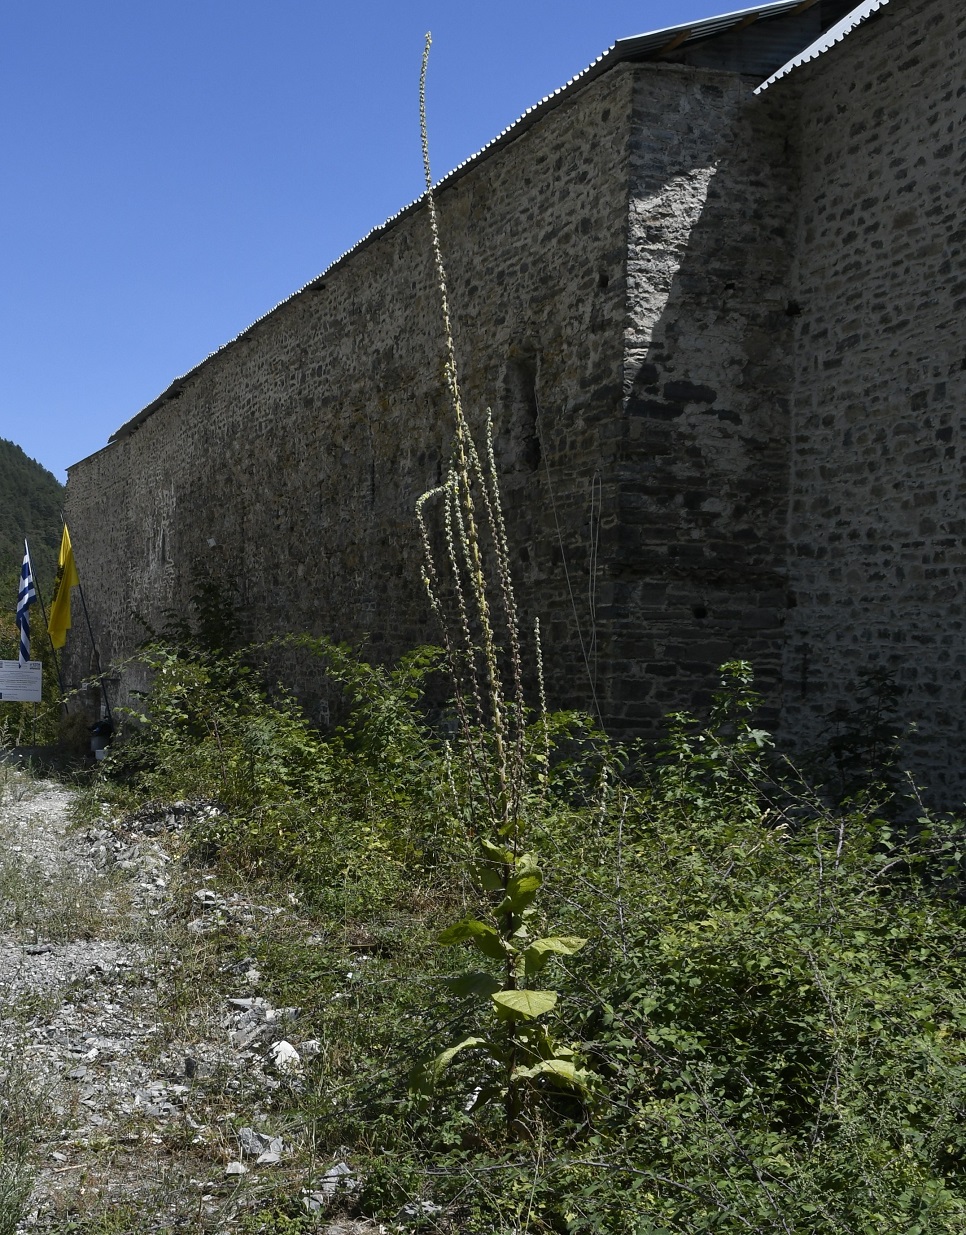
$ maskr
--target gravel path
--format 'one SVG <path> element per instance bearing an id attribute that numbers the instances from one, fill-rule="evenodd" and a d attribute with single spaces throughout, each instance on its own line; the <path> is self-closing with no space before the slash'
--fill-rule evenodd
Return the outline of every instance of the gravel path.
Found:
<path id="1" fill-rule="evenodd" d="M 345 1166 L 310 1162 L 271 1125 L 274 1093 L 299 1082 L 279 1045 L 308 1058 L 314 1044 L 298 1041 L 295 1009 L 273 1009 L 250 989 L 259 977 L 243 962 L 224 971 L 211 989 L 200 990 L 180 979 L 185 950 L 203 951 L 210 931 L 282 911 L 217 893 L 203 873 L 185 871 L 171 853 L 189 807 L 143 812 L 136 818 L 84 828 L 70 824 L 74 793 L 59 785 L 7 774 L 0 783 L 0 1114 L 7 1112 L 6 1155 L 10 1159 L 14 1110 L 37 1130 L 28 1138 L 32 1191 L 15 1224 L 4 1226 L 3 1180 L 0 1175 L 0 1234 L 196 1231 L 237 1231 L 241 1215 L 270 1203 L 281 1180 L 322 1220 L 331 1181 Z M 317 1227 L 334 1235 L 379 1231 L 371 1223 L 332 1220 Z"/>

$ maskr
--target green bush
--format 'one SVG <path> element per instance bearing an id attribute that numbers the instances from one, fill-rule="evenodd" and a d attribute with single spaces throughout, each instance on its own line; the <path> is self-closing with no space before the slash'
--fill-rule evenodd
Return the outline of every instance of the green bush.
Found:
<path id="1" fill-rule="evenodd" d="M 103 767 L 102 795 L 129 807 L 141 801 L 205 800 L 219 803 L 224 810 L 200 825 L 192 837 L 199 853 L 218 856 L 235 871 L 291 880 L 324 896 L 333 883 L 358 885 L 364 898 L 373 890 L 361 886 L 363 875 L 390 893 L 404 867 L 432 866 L 450 847 L 449 791 L 443 771 L 444 749 L 416 708 L 425 678 L 435 670 L 435 651 L 422 648 L 390 671 L 371 666 L 352 657 L 347 648 L 320 640 L 298 641 L 321 658 L 345 696 L 346 720 L 334 732 L 324 736 L 306 717 L 295 699 L 278 687 L 271 691 L 255 666 L 259 649 L 229 652 L 155 642 L 141 651 L 152 677 L 152 687 L 140 708 L 126 716 L 123 733 Z"/>
<path id="2" fill-rule="evenodd" d="M 966 1222 L 963 1113 L 966 1108 L 966 925 L 958 880 L 966 839 L 956 821 L 921 819 L 910 829 L 863 811 L 828 813 L 793 775 L 779 781 L 766 734 L 753 726 L 755 699 L 746 665 L 730 665 L 709 726 L 676 716 L 664 756 L 629 785 L 617 774 L 627 755 L 615 750 L 568 767 L 539 826 L 545 914 L 559 931 L 591 938 L 588 948 L 568 959 L 549 1031 L 576 1043 L 600 1079 L 589 1102 L 578 1102 L 547 1085 L 523 1146 L 488 1110 L 466 1109 L 480 1084 L 481 1060 L 470 1049 L 451 1061 L 447 1085 L 429 1112 L 394 1117 L 396 1156 L 382 1162 L 367 1186 L 388 1212 L 401 1190 L 435 1197 L 460 1232 L 521 1229 L 575 1232 L 895 1232 L 959 1232 Z M 443 1048 L 475 1023 L 470 1005 L 443 1036 L 428 1015 L 425 1032 Z"/>
<path id="3" fill-rule="evenodd" d="M 347 720 L 327 737 L 313 730 L 290 697 L 270 694 L 243 657 L 153 650 L 154 686 L 141 726 L 114 765 L 141 796 L 216 797 L 230 809 L 199 841 L 215 846 L 230 867 L 297 884 L 311 902 L 323 949 L 279 936 L 242 944 L 263 962 L 273 1000 L 301 1004 L 307 1027 L 324 1045 L 318 1079 L 297 1101 L 320 1151 L 350 1150 L 365 1174 L 364 1211 L 390 1219 L 406 1199 L 431 1199 L 444 1208 L 423 1227 L 443 1231 L 666 1232 L 957 1233 L 965 1228 L 966 918 L 960 896 L 964 830 L 955 820 L 921 818 L 909 826 L 865 806 L 833 811 L 778 761 L 754 719 L 756 702 L 747 665 L 728 666 L 708 724 L 677 715 L 657 761 L 610 745 L 574 718 L 556 718 L 536 735 L 520 811 L 541 883 L 526 923 L 527 938 L 587 939 L 587 946 L 555 954 L 554 1005 L 540 1014 L 541 1033 L 576 1050 L 593 1079 L 582 1091 L 536 1074 L 513 1127 L 500 1105 L 477 1102 L 481 1090 L 507 1085 L 508 1061 L 489 1041 L 449 1057 L 428 1099 L 406 1089 L 411 1070 L 479 1032 L 479 1002 L 465 981 L 453 983 L 451 950 L 433 944 L 454 922 L 502 920 L 478 868 L 480 839 L 466 832 L 475 786 L 458 735 L 445 743 L 420 716 L 419 699 L 435 655 L 423 651 L 392 671 L 358 663 L 344 647 L 313 642 L 346 694 Z M 484 993 L 501 985 L 502 961 L 478 957 Z M 364 938 L 369 960 L 359 965 L 356 940 Z"/>
<path id="4" fill-rule="evenodd" d="M 966 1084 L 966 920 L 958 894 L 964 828 L 951 821 L 920 820 L 910 831 L 861 812 L 826 814 L 802 785 L 777 783 L 766 757 L 768 736 L 753 728 L 747 669 L 733 665 L 708 729 L 677 717 L 665 757 L 643 788 L 614 788 L 595 835 L 588 835 L 586 811 L 561 816 L 553 838 L 560 889 L 575 929 L 597 922 L 596 944 L 571 964 L 572 998 L 583 1005 L 585 1049 L 605 1080 L 584 1157 L 609 1162 L 613 1188 L 596 1181 L 563 1228 L 574 1231 L 668 1231 L 951 1232 L 963 1229 Z"/>

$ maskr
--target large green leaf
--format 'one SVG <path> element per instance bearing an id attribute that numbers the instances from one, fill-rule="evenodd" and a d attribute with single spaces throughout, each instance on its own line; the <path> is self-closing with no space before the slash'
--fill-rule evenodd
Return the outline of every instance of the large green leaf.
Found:
<path id="1" fill-rule="evenodd" d="M 534 873 L 539 874 L 539 867 L 537 855 L 534 853 L 527 852 L 516 857 L 514 864 L 515 870 L 515 874 L 521 876 Z"/>
<path id="2" fill-rule="evenodd" d="M 541 873 L 535 868 L 523 873 L 515 874 L 508 882 L 505 898 L 495 910 L 496 914 L 519 913 L 532 903 L 543 881 Z"/>
<path id="3" fill-rule="evenodd" d="M 556 991 L 510 990 L 493 994 L 491 998 L 499 1015 L 506 1019 L 532 1019 L 552 1010 L 559 998 Z"/>
<path id="4" fill-rule="evenodd" d="M 449 977 L 443 979 L 444 984 L 458 997 L 463 998 L 467 997 L 488 998 L 501 989 L 502 983 L 491 974 L 481 971 Z"/>
<path id="5" fill-rule="evenodd" d="M 469 1048 L 487 1045 L 487 1040 L 481 1037 L 470 1036 L 454 1046 L 443 1051 L 425 1066 L 422 1070 L 422 1075 L 425 1081 L 430 1085 L 436 1084 L 447 1067 L 458 1053 Z"/>
<path id="6" fill-rule="evenodd" d="M 539 1075 L 546 1074 L 551 1074 L 560 1079 L 573 1083 L 577 1072 L 576 1065 L 570 1060 L 556 1058 L 541 1061 L 530 1067 L 519 1066 L 513 1070 L 512 1079 L 534 1078 Z"/>
<path id="7" fill-rule="evenodd" d="M 522 954 L 526 975 L 532 977 L 540 972 L 552 955 L 573 955 L 586 945 L 586 938 L 571 936 L 555 936 L 537 939 L 530 943 Z"/>
<path id="8" fill-rule="evenodd" d="M 545 1075 L 558 1084 L 585 1092 L 593 1078 L 593 1074 L 587 1070 L 576 1067 L 572 1061 L 560 1057 L 541 1061 L 530 1067 L 518 1067 L 513 1071 L 512 1080 L 533 1079 L 540 1075 Z"/>
<path id="9" fill-rule="evenodd" d="M 441 932 L 437 938 L 438 943 L 445 946 L 466 942 L 472 943 L 486 956 L 492 959 L 502 960 L 506 959 L 507 951 L 494 927 L 474 919 L 464 919 Z"/>
<path id="10" fill-rule="evenodd" d="M 472 869 L 474 877 L 481 887 L 488 892 L 497 892 L 503 889 L 504 883 L 504 873 L 505 867 L 483 862 L 474 865 Z"/>
<path id="11" fill-rule="evenodd" d="M 489 841 L 484 839 L 480 839 L 479 844 L 486 859 L 494 863 L 501 865 L 508 865 L 512 864 L 514 860 L 512 851 L 496 845 Z"/>
<path id="12" fill-rule="evenodd" d="M 494 845 L 493 841 L 481 840 L 479 846 L 483 852 L 483 862 L 477 862 L 473 869 L 474 876 L 485 892 L 500 892 L 506 880 L 506 872 L 513 864 L 513 852 L 499 845 Z"/>
<path id="13" fill-rule="evenodd" d="M 496 934 L 493 928 L 475 919 L 464 919 L 442 930 L 437 937 L 437 942 L 443 946 L 449 946 L 459 943 L 471 941 L 475 935 L 488 932 Z"/>

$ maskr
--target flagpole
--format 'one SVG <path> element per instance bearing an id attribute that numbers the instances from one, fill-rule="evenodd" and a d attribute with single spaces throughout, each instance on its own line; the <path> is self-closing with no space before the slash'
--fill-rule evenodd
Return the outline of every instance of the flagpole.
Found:
<path id="1" fill-rule="evenodd" d="M 38 585 L 37 593 L 44 621 L 45 629 L 53 658 L 62 702 L 65 712 L 69 712 L 60 663 L 56 649 L 52 641 L 49 630 L 46 606 L 43 597 L 42 589 Z"/>
<path id="2" fill-rule="evenodd" d="M 58 563 L 59 574 L 57 589 L 52 603 L 48 631 L 52 640 L 56 632 L 59 647 L 64 645 L 67 633 L 71 626 L 70 601 L 70 589 L 76 586 L 79 591 L 87 627 L 91 641 L 97 676 L 102 692 L 108 720 L 113 724 L 113 714 L 97 643 L 95 639 L 85 594 L 78 575 L 67 525 L 64 520 Z M 51 624 L 56 629 L 51 632 Z"/>
<path id="3" fill-rule="evenodd" d="M 31 665 L 30 652 L 31 637 L 30 632 L 29 607 L 39 598 L 39 593 L 34 575 L 29 550 L 29 545 L 25 536 L 24 541 L 24 553 L 17 595 L 16 622 L 18 633 L 18 661 L 21 668 Z M 36 746 L 36 732 L 37 704 L 35 700 L 32 711 L 31 744 Z"/>
<path id="4" fill-rule="evenodd" d="M 113 717 L 110 702 L 103 671 L 89 613 L 83 586 L 78 581 L 77 585 L 81 600 L 87 627 L 92 643 L 98 677 L 101 687 L 107 712 L 107 717 L 113 724 Z"/>

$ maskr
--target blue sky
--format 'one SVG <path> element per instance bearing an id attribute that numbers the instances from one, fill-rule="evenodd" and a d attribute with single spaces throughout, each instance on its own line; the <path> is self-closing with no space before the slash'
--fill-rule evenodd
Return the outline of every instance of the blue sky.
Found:
<path id="1" fill-rule="evenodd" d="M 14 440 L 55 474 L 106 444 L 111 433 L 181 375 L 311 278 L 422 190 L 416 93 L 423 34 L 434 32 L 428 98 L 434 177 L 440 177 L 589 63 L 615 39 L 744 7 L 742 0 L 520 0 L 330 3 L 325 0 L 84 0 L 23 0 L 0 7 L 0 124 L 2 273 L 0 280 L 0 436 Z"/>

